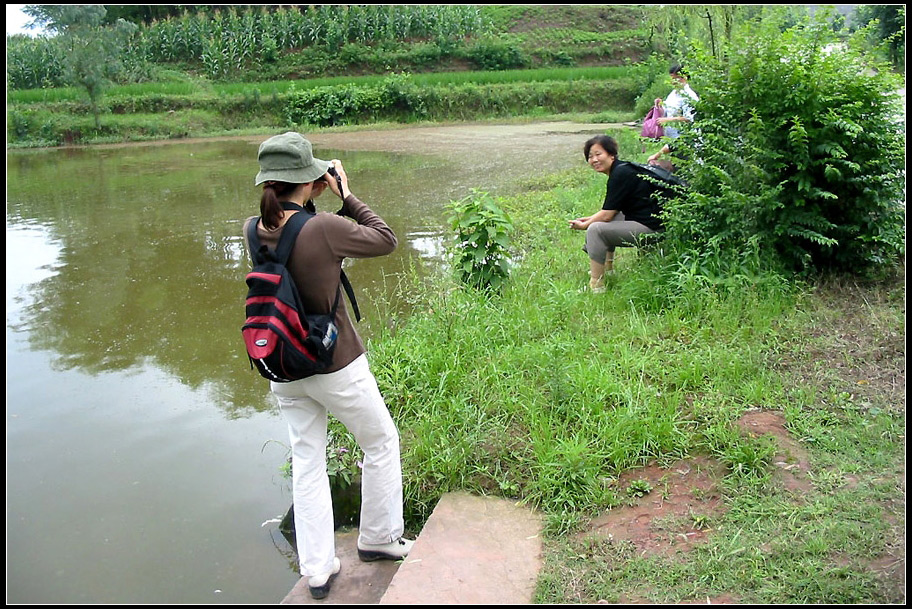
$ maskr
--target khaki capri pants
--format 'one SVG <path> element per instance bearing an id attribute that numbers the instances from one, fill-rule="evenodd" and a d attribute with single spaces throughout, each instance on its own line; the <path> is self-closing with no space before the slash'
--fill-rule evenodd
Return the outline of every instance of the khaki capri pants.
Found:
<path id="1" fill-rule="evenodd" d="M 616 248 L 620 246 L 637 246 L 640 241 L 640 236 L 657 232 L 638 222 L 625 220 L 624 215 L 619 211 L 610 222 L 595 222 L 587 228 L 585 249 L 591 260 L 603 264 L 608 254 L 613 254 Z"/>

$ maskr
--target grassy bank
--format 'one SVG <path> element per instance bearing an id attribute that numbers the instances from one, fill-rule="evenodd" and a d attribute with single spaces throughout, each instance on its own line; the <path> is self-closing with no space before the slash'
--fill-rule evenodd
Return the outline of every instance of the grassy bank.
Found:
<path id="1" fill-rule="evenodd" d="M 775 276 L 734 278 L 727 284 L 708 285 L 682 265 L 673 274 L 636 250 L 622 250 L 606 294 L 580 292 L 587 279 L 582 234 L 568 229 L 566 219 L 592 213 L 604 195 L 604 177 L 583 168 L 527 185 L 524 192 L 497 201 L 514 219 L 517 262 L 507 286 L 495 296 L 462 288 L 443 276 L 431 287 L 403 283 L 403 296 L 416 304 L 416 312 L 373 341 L 371 362 L 401 431 L 409 526 L 419 529 L 442 493 L 462 489 L 516 499 L 542 510 L 546 523 L 546 565 L 539 582 L 538 602 L 706 602 L 816 603 L 895 602 L 903 599 L 904 521 L 904 299 L 903 282 L 862 286 L 846 283 L 812 286 L 794 284 Z M 652 523 L 650 534 L 672 542 L 670 551 L 656 553 L 643 537 L 622 540 L 597 523 L 629 509 L 683 499 L 670 483 L 684 467 L 707 471 L 708 482 L 690 490 L 690 511 Z M 762 433 L 745 422 L 758 415 L 778 416 L 781 434 Z M 673 545 L 678 536 L 703 543 Z M 622 132 L 622 149 L 636 149 Z"/>
<path id="2" fill-rule="evenodd" d="M 7 147 L 30 147 L 201 137 L 284 128 L 303 130 L 329 126 L 356 125 L 384 122 L 454 121 L 538 117 L 570 112 L 596 114 L 612 112 L 611 121 L 636 119 L 635 104 L 643 82 L 643 69 L 600 67 L 412 75 L 402 74 L 296 81 L 211 85 L 199 81 L 121 86 L 110 91 L 103 100 L 101 122 L 96 126 L 91 107 L 76 89 L 26 90 L 11 93 L 7 108 Z"/>

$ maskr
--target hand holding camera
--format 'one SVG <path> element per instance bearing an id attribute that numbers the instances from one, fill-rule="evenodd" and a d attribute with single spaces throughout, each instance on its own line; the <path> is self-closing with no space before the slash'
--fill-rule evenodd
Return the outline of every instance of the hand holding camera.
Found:
<path id="1" fill-rule="evenodd" d="M 348 180 L 341 162 L 337 159 L 333 159 L 326 173 L 323 178 L 327 183 L 332 191 L 343 199 L 350 193 L 348 186 Z"/>

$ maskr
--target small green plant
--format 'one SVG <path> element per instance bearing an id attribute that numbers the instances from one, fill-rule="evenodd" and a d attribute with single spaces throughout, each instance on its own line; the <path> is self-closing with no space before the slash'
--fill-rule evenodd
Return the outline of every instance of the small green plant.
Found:
<path id="1" fill-rule="evenodd" d="M 330 479 L 330 486 L 335 487 L 346 488 L 352 485 L 360 474 L 363 467 L 362 455 L 353 438 L 348 438 L 343 441 L 336 433 L 329 431 L 326 451 L 327 473 Z"/>
<path id="2" fill-rule="evenodd" d="M 702 530 L 707 529 L 709 525 L 709 517 L 704 514 L 698 514 L 691 512 L 690 516 L 693 529 Z"/>
<path id="3" fill-rule="evenodd" d="M 353 438 L 349 438 L 344 441 L 339 439 L 334 431 L 329 431 L 328 436 L 326 454 L 327 472 L 332 487 L 346 488 L 356 481 L 363 467 L 362 454 Z M 285 479 L 291 479 L 293 475 L 291 449 L 287 446 L 271 439 L 264 444 L 264 448 L 268 443 L 276 443 L 285 447 L 287 455 L 278 469 Z M 352 448 L 348 448 L 351 444 Z"/>
<path id="4" fill-rule="evenodd" d="M 512 222 L 504 210 L 499 207 L 494 197 L 486 193 L 473 190 L 471 195 L 459 200 L 451 202 L 448 207 L 452 213 L 449 222 L 457 236 L 456 272 L 463 282 L 477 288 L 499 290 L 509 274 L 509 257 L 510 237 L 514 230 Z"/>
<path id="5" fill-rule="evenodd" d="M 654 489 L 648 480 L 643 479 L 639 479 L 631 482 L 626 492 L 629 497 L 642 497 L 650 493 Z"/>
<path id="6" fill-rule="evenodd" d="M 287 479 L 291 479 L 292 475 L 292 463 L 290 455 L 283 462 L 279 469 L 279 470 L 283 477 Z"/>

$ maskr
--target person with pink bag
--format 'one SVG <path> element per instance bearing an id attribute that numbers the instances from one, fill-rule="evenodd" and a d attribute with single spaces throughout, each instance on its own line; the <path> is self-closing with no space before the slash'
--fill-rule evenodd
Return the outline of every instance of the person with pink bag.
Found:
<path id="1" fill-rule="evenodd" d="M 699 97 L 688 84 L 688 76 L 681 64 L 675 63 L 669 69 L 670 76 L 674 84 L 674 88 L 664 102 L 665 115 L 656 119 L 656 124 L 664 130 L 664 136 L 674 139 L 680 135 L 677 123 L 692 123 L 694 119 L 694 103 L 699 101 Z M 648 163 L 653 164 L 664 154 L 670 153 L 672 149 L 671 144 L 665 144 L 659 151 L 648 158 Z"/>

